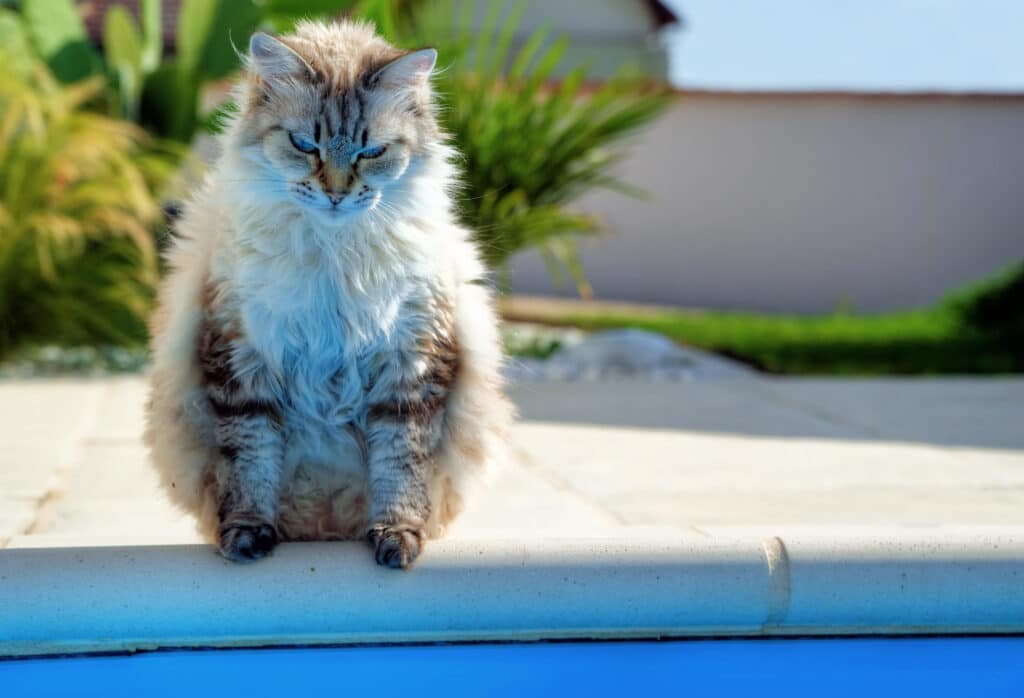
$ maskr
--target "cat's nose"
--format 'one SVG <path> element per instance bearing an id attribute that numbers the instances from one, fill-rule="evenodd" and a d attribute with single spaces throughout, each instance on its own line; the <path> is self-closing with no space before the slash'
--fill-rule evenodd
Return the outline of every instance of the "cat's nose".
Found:
<path id="1" fill-rule="evenodd" d="M 343 200 L 344 196 L 343 194 L 336 194 L 328 193 L 327 197 L 333 206 L 336 206 Z"/>

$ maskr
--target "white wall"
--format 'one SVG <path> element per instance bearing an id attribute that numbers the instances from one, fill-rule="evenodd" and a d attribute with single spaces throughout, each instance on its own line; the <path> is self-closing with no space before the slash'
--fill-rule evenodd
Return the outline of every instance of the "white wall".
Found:
<path id="1" fill-rule="evenodd" d="M 584 247 L 583 259 L 597 297 L 702 307 L 804 312 L 829 311 L 845 298 L 858 310 L 879 311 L 932 303 L 947 290 L 990 273 L 1024 255 L 1024 97 L 792 95 L 736 95 L 705 93 L 682 95 L 673 109 L 639 139 L 622 169 L 624 179 L 649 191 L 654 199 L 644 202 L 605 192 L 586 195 L 579 206 L 603 216 L 610 233 Z M 512 260 L 513 290 L 525 293 L 557 293 L 537 255 L 527 252 Z"/>
<path id="2" fill-rule="evenodd" d="M 658 34 L 658 26 L 643 0 L 527 0 L 523 5 L 523 12 L 512 47 L 513 52 L 518 51 L 535 31 L 543 27 L 549 29 L 553 37 L 565 35 L 570 41 L 558 73 L 583 64 L 588 65 L 588 75 L 592 78 L 607 78 L 619 72 L 624 66 L 659 79 L 668 79 L 668 49 Z M 462 0 L 474 3 L 473 25 L 480 27 L 493 3 L 489 0 Z M 510 12 L 517 4 L 507 3 L 506 12 Z"/>

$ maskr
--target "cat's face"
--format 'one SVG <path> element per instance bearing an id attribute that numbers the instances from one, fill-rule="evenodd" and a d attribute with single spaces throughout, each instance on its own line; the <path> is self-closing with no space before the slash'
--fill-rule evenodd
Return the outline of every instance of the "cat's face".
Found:
<path id="1" fill-rule="evenodd" d="M 371 34 L 342 32 L 333 35 L 320 28 L 311 36 L 298 35 L 279 40 L 262 33 L 254 35 L 250 44 L 250 97 L 243 117 L 243 140 L 248 156 L 259 164 L 261 180 L 274 194 L 325 224 L 339 223 L 376 209 L 386 214 L 393 198 L 401 195 L 401 183 L 425 148 L 440 136 L 430 108 L 429 76 L 437 57 L 432 48 L 408 53 L 399 52 Z"/>

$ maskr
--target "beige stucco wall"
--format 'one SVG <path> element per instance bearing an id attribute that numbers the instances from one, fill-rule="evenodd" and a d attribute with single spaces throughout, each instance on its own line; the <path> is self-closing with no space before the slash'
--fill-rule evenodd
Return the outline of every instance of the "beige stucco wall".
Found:
<path id="1" fill-rule="evenodd" d="M 584 247 L 583 259 L 598 297 L 709 307 L 804 312 L 829 311 L 846 299 L 858 310 L 877 311 L 931 303 L 947 290 L 987 274 L 1024 255 L 1024 99 L 971 97 L 819 96 L 684 94 L 672 110 L 638 140 L 622 170 L 623 178 L 651 192 L 651 201 L 635 201 L 610 192 L 587 195 L 579 205 L 604 217 L 610 233 Z M 533 252 L 513 259 L 512 287 L 519 292 L 548 293 L 555 291 L 543 265 Z"/>
<path id="2" fill-rule="evenodd" d="M 658 79 L 667 79 L 669 66 L 667 47 L 659 35 L 655 20 L 642 0 L 584 0 L 573 2 L 562 0 L 527 0 L 521 4 L 523 12 L 512 45 L 512 52 L 518 51 L 532 34 L 544 27 L 554 36 L 566 36 L 570 42 L 557 72 L 561 73 L 580 65 L 587 65 L 590 78 L 607 78 L 620 72 L 624 67 Z M 489 0 L 460 0 L 473 3 L 473 23 L 478 27 L 482 25 L 493 3 Z M 506 3 L 506 17 L 518 3 Z"/>

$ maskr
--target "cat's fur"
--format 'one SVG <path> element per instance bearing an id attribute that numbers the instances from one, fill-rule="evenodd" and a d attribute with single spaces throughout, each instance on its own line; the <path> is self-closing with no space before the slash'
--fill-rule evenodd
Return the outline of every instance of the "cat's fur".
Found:
<path id="1" fill-rule="evenodd" d="M 244 561 L 265 556 L 279 540 L 370 539 L 380 564 L 405 568 L 419 555 L 426 537 L 436 536 L 460 510 L 470 481 L 503 457 L 512 410 L 500 387 L 501 350 L 491 298 L 477 252 L 452 212 L 453 154 L 437 124 L 428 80 L 437 54 L 430 49 L 406 53 L 390 46 L 365 25 L 346 22 L 329 25 L 305 22 L 286 38 L 255 34 L 236 98 L 239 109 L 221 139 L 223 154 L 179 222 L 153 328 L 151 388 L 145 439 L 171 499 L 197 517 L 200 528 L 229 560 Z M 316 153 L 304 153 L 292 140 L 317 146 Z"/>

